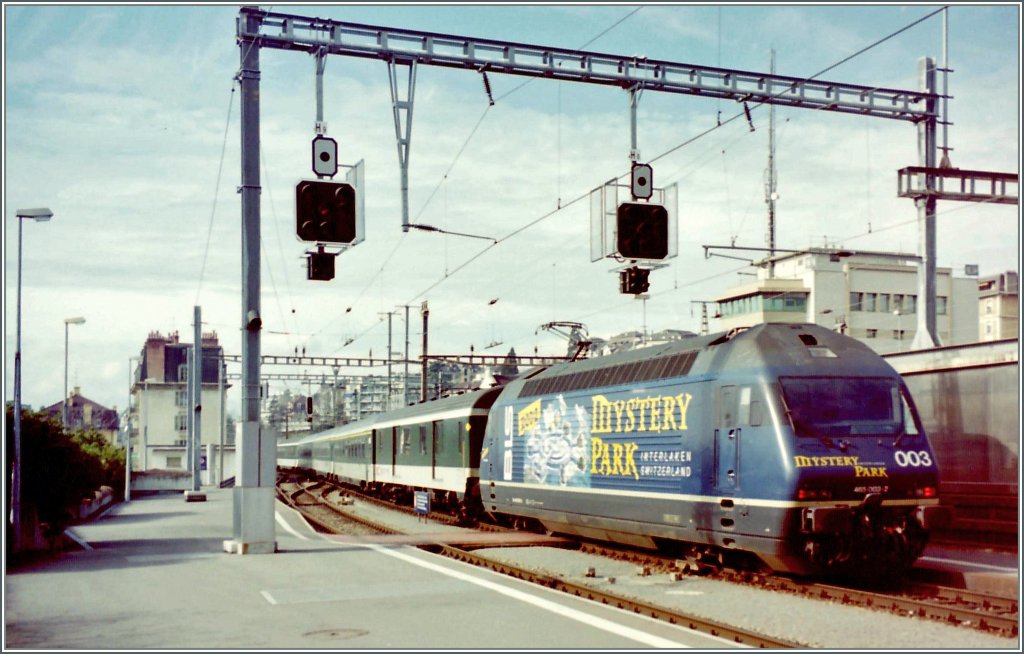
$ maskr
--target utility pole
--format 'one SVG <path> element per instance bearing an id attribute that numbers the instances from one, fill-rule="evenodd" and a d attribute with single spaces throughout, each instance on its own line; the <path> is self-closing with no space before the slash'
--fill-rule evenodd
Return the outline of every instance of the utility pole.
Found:
<path id="1" fill-rule="evenodd" d="M 410 345 L 409 332 L 410 326 L 409 321 L 410 317 L 409 315 L 410 305 L 403 305 L 405 310 L 405 351 L 404 356 L 403 385 L 403 406 L 409 405 L 409 353 Z"/>
<path id="2" fill-rule="evenodd" d="M 193 367 L 190 373 L 190 379 L 193 391 L 191 409 L 193 417 L 192 442 L 191 452 L 192 456 L 191 466 L 192 472 L 192 491 L 197 494 L 200 490 L 201 444 L 201 406 L 202 367 L 203 352 L 201 326 L 201 310 L 200 306 L 194 306 L 194 328 Z"/>
<path id="3" fill-rule="evenodd" d="M 768 208 L 767 244 L 768 250 L 768 278 L 774 278 L 774 258 L 776 242 L 775 217 L 775 203 L 778 197 L 777 188 L 775 157 L 775 104 L 769 104 L 769 154 L 767 174 L 767 181 L 765 187 L 765 198 Z M 775 51 L 771 49 L 770 60 L 770 72 L 773 77 L 775 73 Z"/>
<path id="4" fill-rule="evenodd" d="M 421 305 L 421 312 L 423 324 L 422 341 L 422 352 L 421 356 L 422 360 L 421 383 L 421 401 L 425 402 L 427 398 L 428 366 L 428 361 L 427 357 L 428 351 L 428 319 L 429 313 L 428 304 L 425 299 Z"/>
<path id="5" fill-rule="evenodd" d="M 701 305 L 701 322 L 700 335 L 709 335 L 709 323 L 707 311 L 707 305 L 712 302 L 707 301 L 692 300 L 690 304 L 697 304 Z"/>

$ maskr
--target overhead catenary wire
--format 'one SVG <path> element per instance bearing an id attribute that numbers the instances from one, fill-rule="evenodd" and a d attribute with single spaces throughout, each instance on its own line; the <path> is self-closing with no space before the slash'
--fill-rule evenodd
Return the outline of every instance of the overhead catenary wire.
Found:
<path id="1" fill-rule="evenodd" d="M 423 296 L 441 284 L 497 246 L 589 196 L 590 190 L 569 202 L 521 226 L 482 250 L 459 265 L 443 278 L 435 282 L 407 302 L 411 302 Z M 846 57 L 801 80 L 810 81 L 908 30 L 943 10 L 935 10 Z M 648 160 L 648 163 L 653 163 L 742 117 L 762 106 L 768 102 L 763 100 L 748 108 L 745 103 L 744 109 L 731 117 L 689 138 Z M 629 175 L 628 171 L 615 178 L 619 179 Z M 781 91 L 775 97 L 780 96 L 786 91 Z M 525 85 L 514 88 L 510 93 Z"/>
<path id="2" fill-rule="evenodd" d="M 450 270 L 446 270 L 444 276 L 431 284 L 407 301 L 409 303 L 424 296 L 501 244 L 507 241 L 588 197 L 591 192 L 588 190 L 567 203 L 559 204 L 558 208 L 524 224 L 498 239 Z M 942 8 L 931 12 L 890 34 L 824 68 L 813 75 L 807 77 L 802 81 L 810 81 L 872 49 L 908 30 L 942 11 Z M 742 117 L 766 104 L 768 100 L 763 100 L 751 106 L 745 105 L 744 110 L 649 159 L 647 163 L 653 163 L 695 142 L 718 129 Z M 500 100 L 517 91 L 536 78 L 532 78 L 496 98 Z M 688 285 L 684 285 L 658 293 L 674 292 Z M 637 11 L 635 10 L 618 21 L 617 25 Z M 626 172 L 614 179 L 618 179 L 630 174 Z M 459 154 L 465 149 L 465 143 Z M 444 180 L 443 176 L 438 188 Z"/>
<path id="3" fill-rule="evenodd" d="M 198 282 L 195 305 L 200 306 L 200 297 L 212 238 L 212 234 L 215 217 L 224 162 L 234 100 L 235 88 L 238 82 L 233 82 L 230 90 L 227 116 L 226 120 L 218 170 L 216 178 L 212 203 L 208 225 L 207 236 L 202 259 Z"/>

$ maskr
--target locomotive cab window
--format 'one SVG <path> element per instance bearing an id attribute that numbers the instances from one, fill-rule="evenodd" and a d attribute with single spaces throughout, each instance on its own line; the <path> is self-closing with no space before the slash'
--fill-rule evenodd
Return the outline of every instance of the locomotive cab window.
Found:
<path id="1" fill-rule="evenodd" d="M 903 410 L 900 390 L 896 380 L 888 378 L 848 377 L 781 377 L 779 381 L 788 414 L 798 436 L 845 436 L 896 435 L 903 427 Z"/>

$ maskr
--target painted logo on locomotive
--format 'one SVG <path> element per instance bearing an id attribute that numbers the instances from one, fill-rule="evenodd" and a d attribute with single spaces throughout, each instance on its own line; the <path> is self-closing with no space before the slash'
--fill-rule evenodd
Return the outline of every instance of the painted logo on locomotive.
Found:
<path id="1" fill-rule="evenodd" d="M 687 429 L 686 414 L 692 395 L 683 394 L 610 401 L 604 394 L 590 397 L 592 413 L 582 404 L 569 406 L 562 395 L 545 403 L 539 398 L 516 412 L 512 406 L 505 407 L 505 435 L 504 478 L 510 481 L 519 477 L 526 483 L 590 488 L 594 480 L 665 478 L 686 478 L 692 476 L 692 451 L 646 447 L 643 442 L 615 437 L 621 433 L 680 431 Z M 514 447 L 513 434 L 520 438 L 521 448 Z M 512 457 L 514 449 L 523 454 Z"/>
<path id="2" fill-rule="evenodd" d="M 860 462 L 860 456 L 808 456 L 798 455 L 794 457 L 794 462 L 797 468 L 816 467 L 852 467 L 854 471 L 854 476 L 858 478 L 867 477 L 888 477 L 887 469 L 884 464 Z"/>
<path id="3" fill-rule="evenodd" d="M 673 396 L 653 396 L 624 400 L 610 401 L 603 395 L 591 396 L 594 421 L 594 433 L 651 432 L 687 430 L 686 415 L 692 397 L 688 392 Z"/>

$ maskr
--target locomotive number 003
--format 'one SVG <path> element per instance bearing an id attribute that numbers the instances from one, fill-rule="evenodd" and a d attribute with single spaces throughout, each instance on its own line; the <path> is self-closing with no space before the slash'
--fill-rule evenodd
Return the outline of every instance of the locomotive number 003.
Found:
<path id="1" fill-rule="evenodd" d="M 928 451 L 896 451 L 894 455 L 896 464 L 901 467 L 918 467 L 923 466 L 928 467 L 934 465 Z"/>

